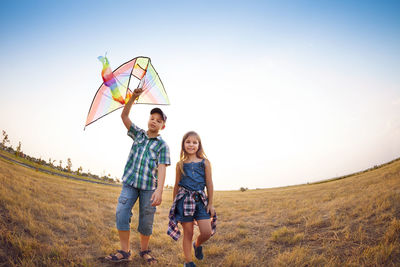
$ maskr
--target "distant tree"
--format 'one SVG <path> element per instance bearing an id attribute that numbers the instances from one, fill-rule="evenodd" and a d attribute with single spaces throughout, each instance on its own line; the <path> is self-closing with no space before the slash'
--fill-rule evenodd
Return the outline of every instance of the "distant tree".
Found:
<path id="1" fill-rule="evenodd" d="M 83 170 L 82 166 L 80 166 L 77 170 L 77 174 L 80 175 Z"/>
<path id="2" fill-rule="evenodd" d="M 8 137 L 8 133 L 7 135 L 6 131 L 2 130 L 3 139 L 1 144 L 3 145 L 1 146 L 5 148 L 7 143 L 10 143 L 10 141 Z"/>
<path id="3" fill-rule="evenodd" d="M 59 160 L 59 169 L 62 170 L 62 160 Z"/>
<path id="4" fill-rule="evenodd" d="M 49 158 L 49 165 L 54 168 L 55 167 L 54 162 L 55 164 L 56 160 L 51 160 L 53 159 Z"/>
<path id="5" fill-rule="evenodd" d="M 240 190 L 242 192 L 244 192 L 248 190 L 248 188 L 241 187 Z"/>
<path id="6" fill-rule="evenodd" d="M 72 164 L 72 162 L 70 158 L 68 158 L 67 161 L 67 168 L 68 172 L 71 172 Z"/>
<path id="7" fill-rule="evenodd" d="M 21 143 L 19 140 L 19 143 L 16 149 L 16 154 L 15 152 L 16 156 L 21 156 L 22 152 L 21 147 Z"/>

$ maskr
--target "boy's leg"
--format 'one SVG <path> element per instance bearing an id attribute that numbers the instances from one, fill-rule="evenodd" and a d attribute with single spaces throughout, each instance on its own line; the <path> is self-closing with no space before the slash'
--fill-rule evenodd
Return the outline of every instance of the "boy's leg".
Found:
<path id="1" fill-rule="evenodd" d="M 129 244 L 130 230 L 130 225 L 132 213 L 132 209 L 138 197 L 138 190 L 130 186 L 124 184 L 120 195 L 118 199 L 118 203 L 116 213 L 116 223 L 119 235 L 121 246 L 121 250 L 129 252 L 130 248 Z"/>
<path id="2" fill-rule="evenodd" d="M 154 215 L 156 211 L 156 207 L 155 206 L 151 206 L 151 202 L 150 200 L 154 190 L 139 190 L 139 217 L 138 232 L 143 235 L 149 237 L 146 239 L 149 239 L 152 233 L 153 227 Z"/>
<path id="3" fill-rule="evenodd" d="M 142 234 L 140 234 L 140 240 L 141 246 L 140 251 L 140 255 L 148 264 L 152 264 L 156 262 L 157 260 L 151 255 L 150 254 L 151 251 L 149 249 L 149 242 L 151 235 L 147 236 Z"/>
<path id="4" fill-rule="evenodd" d="M 151 206 L 151 202 L 150 200 L 155 190 L 139 190 L 139 220 L 138 231 L 140 234 L 141 248 L 141 252 L 145 252 L 149 250 L 149 242 L 152 232 L 153 227 L 154 215 L 156 211 L 156 207 Z M 142 257 L 149 263 L 153 263 L 156 259 L 148 253 L 144 253 Z"/>
<path id="5" fill-rule="evenodd" d="M 183 250 L 185 258 L 185 262 L 187 263 L 192 262 L 192 251 L 191 253 L 192 247 L 193 231 L 194 223 L 192 222 L 182 222 L 183 232 Z"/>
<path id="6" fill-rule="evenodd" d="M 138 190 L 130 186 L 123 184 L 122 190 L 118 199 L 118 203 L 116 211 L 116 224 L 118 231 L 121 246 L 121 250 L 128 252 L 130 251 L 129 236 L 130 238 L 130 224 L 132 213 L 132 209 L 138 197 Z M 121 258 L 124 256 L 119 252 L 114 255 L 119 258 Z M 107 259 L 111 258 L 108 255 Z"/>
<path id="7" fill-rule="evenodd" d="M 142 234 L 140 234 L 141 250 L 141 251 L 145 251 L 148 250 L 149 246 L 147 245 L 149 245 L 149 241 L 151 236 L 147 236 Z"/>
<path id="8" fill-rule="evenodd" d="M 126 251 L 124 252 L 128 252 L 130 251 L 129 240 L 130 235 L 130 231 L 124 231 L 118 230 L 118 232 L 120 240 L 121 250 Z"/>
<path id="9" fill-rule="evenodd" d="M 197 239 L 195 244 L 197 248 L 198 247 L 200 246 L 210 238 L 212 233 L 211 220 L 209 219 L 206 219 L 202 220 L 198 220 L 197 222 L 199 227 L 200 233 L 200 234 Z"/>

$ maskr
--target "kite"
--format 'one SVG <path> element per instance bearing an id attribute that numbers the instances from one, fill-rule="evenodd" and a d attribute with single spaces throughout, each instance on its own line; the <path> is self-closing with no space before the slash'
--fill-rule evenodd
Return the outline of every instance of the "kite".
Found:
<path id="1" fill-rule="evenodd" d="M 142 87 L 143 91 L 139 98 L 135 100 L 137 104 L 146 104 L 169 105 L 170 103 L 164 87 L 158 74 L 151 63 L 150 57 L 137 57 L 123 64 L 113 71 L 112 71 L 107 57 L 99 56 L 98 59 L 102 62 L 103 66 L 101 74 L 103 79 L 103 83 L 99 88 L 95 95 L 88 113 L 85 127 L 101 118 L 122 107 L 128 102 L 132 95 L 132 89 L 138 81 L 137 89 Z"/>

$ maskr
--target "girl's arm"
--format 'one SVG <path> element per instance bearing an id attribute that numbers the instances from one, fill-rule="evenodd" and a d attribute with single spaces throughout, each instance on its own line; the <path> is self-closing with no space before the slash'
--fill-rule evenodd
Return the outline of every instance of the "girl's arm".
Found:
<path id="1" fill-rule="evenodd" d="M 207 160 L 205 160 L 205 178 L 207 191 L 208 203 L 207 208 L 207 212 L 209 212 L 211 213 L 211 217 L 213 217 L 215 212 L 213 205 L 213 185 L 212 176 L 211 165 L 209 161 Z"/>
<path id="2" fill-rule="evenodd" d="M 181 171 L 179 166 L 177 162 L 176 167 L 176 177 L 173 193 L 173 200 L 174 200 L 178 192 L 179 186 L 180 185 L 178 185 L 181 179 Z"/>

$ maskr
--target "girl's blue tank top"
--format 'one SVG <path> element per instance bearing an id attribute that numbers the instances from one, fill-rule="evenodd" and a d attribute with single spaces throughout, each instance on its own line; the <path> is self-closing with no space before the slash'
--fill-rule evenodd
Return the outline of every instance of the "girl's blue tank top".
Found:
<path id="1" fill-rule="evenodd" d="M 195 191 L 204 190 L 206 184 L 205 181 L 205 169 L 204 158 L 202 161 L 198 162 L 184 163 L 183 166 L 184 174 L 182 174 L 182 177 L 178 185 L 184 187 L 189 190 Z"/>

